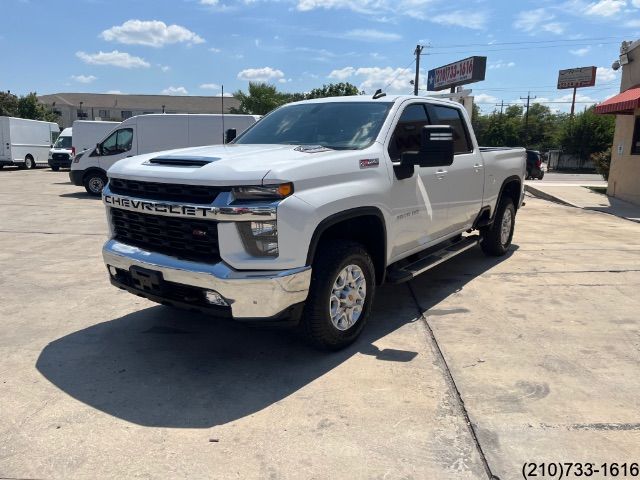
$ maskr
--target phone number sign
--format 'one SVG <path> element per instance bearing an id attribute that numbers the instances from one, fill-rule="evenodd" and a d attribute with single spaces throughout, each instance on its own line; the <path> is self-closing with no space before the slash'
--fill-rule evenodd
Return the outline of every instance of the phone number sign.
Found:
<path id="1" fill-rule="evenodd" d="M 579 88 L 584 87 L 590 87 L 595 85 L 597 68 L 594 65 L 589 67 L 585 67 L 561 70 L 559 72 L 557 87 L 559 89 Z"/>
<path id="2" fill-rule="evenodd" d="M 474 56 L 456 62 L 433 69 L 428 72 L 427 86 L 429 90 L 434 91 L 440 90 L 484 80 L 486 71 L 486 57 L 480 56 Z"/>

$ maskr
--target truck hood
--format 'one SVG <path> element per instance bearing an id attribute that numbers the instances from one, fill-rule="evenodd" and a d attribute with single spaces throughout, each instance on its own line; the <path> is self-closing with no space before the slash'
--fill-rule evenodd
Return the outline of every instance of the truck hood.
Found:
<path id="1" fill-rule="evenodd" d="M 110 177 L 159 182 L 216 185 L 259 185 L 271 171 L 269 178 L 294 182 L 306 169 L 313 164 L 329 162 L 342 160 L 346 157 L 368 158 L 365 150 L 333 150 L 306 146 L 288 145 L 231 145 L 197 147 L 150 153 L 133 157 L 116 162 L 107 172 Z M 180 166 L 180 160 L 202 162 L 201 166 Z M 162 164 L 156 163 L 159 159 L 170 159 Z"/>

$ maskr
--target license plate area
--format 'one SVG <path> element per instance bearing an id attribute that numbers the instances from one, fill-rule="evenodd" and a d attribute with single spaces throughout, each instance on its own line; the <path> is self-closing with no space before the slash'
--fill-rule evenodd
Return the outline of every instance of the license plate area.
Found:
<path id="1" fill-rule="evenodd" d="M 146 292 L 158 295 L 162 294 L 164 290 L 164 280 L 161 272 L 147 269 L 135 266 L 130 266 L 130 274 L 133 287 Z"/>

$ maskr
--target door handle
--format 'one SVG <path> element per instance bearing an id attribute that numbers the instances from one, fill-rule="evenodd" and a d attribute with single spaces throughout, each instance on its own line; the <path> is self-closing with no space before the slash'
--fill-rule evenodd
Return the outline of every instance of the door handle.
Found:
<path id="1" fill-rule="evenodd" d="M 448 172 L 447 170 L 440 169 L 436 171 L 436 174 L 435 174 L 438 179 L 441 180 L 445 178 Z"/>

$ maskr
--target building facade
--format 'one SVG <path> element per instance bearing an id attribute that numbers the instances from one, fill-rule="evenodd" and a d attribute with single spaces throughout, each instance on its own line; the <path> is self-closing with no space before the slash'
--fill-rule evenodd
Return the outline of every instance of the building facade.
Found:
<path id="1" fill-rule="evenodd" d="M 148 95 L 104 94 L 86 93 L 57 93 L 38 97 L 39 101 L 47 106 L 60 115 L 61 128 L 70 127 L 75 119 L 88 120 L 122 121 L 131 116 L 154 113 L 172 113 L 219 114 L 223 111 L 228 114 L 231 107 L 239 107 L 239 101 L 233 97 Z"/>
<path id="2" fill-rule="evenodd" d="M 620 59 L 614 64 L 614 68 L 619 65 L 622 69 L 620 94 L 613 97 L 596 106 L 596 114 L 616 114 L 616 121 L 612 152 L 607 194 L 635 204 L 640 205 L 640 39 L 633 42 L 623 42 L 620 52 Z"/>

